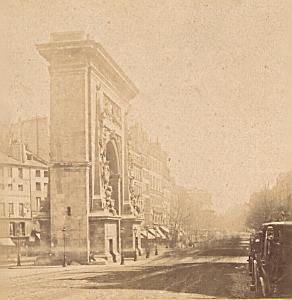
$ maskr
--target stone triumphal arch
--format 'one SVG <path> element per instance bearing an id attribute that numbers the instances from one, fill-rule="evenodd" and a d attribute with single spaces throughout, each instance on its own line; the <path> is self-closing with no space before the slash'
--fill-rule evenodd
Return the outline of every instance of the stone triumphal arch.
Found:
<path id="1" fill-rule="evenodd" d="M 51 234 L 56 252 L 61 251 L 65 239 L 67 254 L 82 262 L 87 262 L 90 253 L 107 260 L 117 260 L 121 252 L 121 240 L 124 240 L 123 247 L 133 248 L 133 229 L 141 224 L 141 219 L 134 210 L 130 200 L 129 191 L 128 166 L 127 157 L 126 122 L 125 117 L 129 102 L 138 93 L 137 89 L 99 43 L 92 40 L 82 32 L 52 34 L 49 42 L 37 46 L 39 52 L 47 61 L 49 65 L 50 81 L 50 190 L 51 212 Z"/>

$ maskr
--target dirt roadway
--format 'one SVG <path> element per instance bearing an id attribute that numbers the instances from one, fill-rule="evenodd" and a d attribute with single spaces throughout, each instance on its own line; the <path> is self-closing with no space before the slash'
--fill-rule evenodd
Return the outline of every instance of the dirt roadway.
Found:
<path id="1" fill-rule="evenodd" d="M 246 270 L 246 257 L 203 256 L 197 250 L 188 249 L 168 252 L 158 257 L 152 257 L 151 261 L 127 262 L 125 266 L 116 265 L 104 266 L 69 266 L 65 270 L 60 267 L 54 268 L 31 268 L 0 270 L 1 286 L 1 293 L 8 293 L 4 299 L 26 300 L 35 298 L 39 300 L 52 299 L 64 300 L 95 299 L 114 299 L 193 298 L 242 298 L 251 297 L 249 290 L 249 280 Z"/>

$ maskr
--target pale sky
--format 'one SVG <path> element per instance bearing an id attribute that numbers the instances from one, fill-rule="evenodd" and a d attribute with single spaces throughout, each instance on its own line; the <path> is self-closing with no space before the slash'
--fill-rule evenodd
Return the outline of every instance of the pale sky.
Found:
<path id="1" fill-rule="evenodd" d="M 180 184 L 207 189 L 212 193 L 216 208 L 222 211 L 233 203 L 241 203 L 248 200 L 249 194 L 267 182 L 273 182 L 279 173 L 290 170 L 292 165 L 291 139 L 291 49 L 290 44 L 292 1 L 270 0 L 229 0 L 198 1 L 178 0 L 143 1 L 111 0 L 91 0 L 68 1 L 64 0 L 12 1 L 0 0 L 1 35 L 0 39 L 1 51 L 0 67 L 2 76 L 0 98 L 0 120 L 48 114 L 49 92 L 49 76 L 45 62 L 37 53 L 35 44 L 48 41 L 50 32 L 77 30 L 85 30 L 93 39 L 98 40 L 138 87 L 141 93 L 132 102 L 132 118 L 140 121 L 153 138 L 158 137 L 171 158 L 172 173 Z"/>

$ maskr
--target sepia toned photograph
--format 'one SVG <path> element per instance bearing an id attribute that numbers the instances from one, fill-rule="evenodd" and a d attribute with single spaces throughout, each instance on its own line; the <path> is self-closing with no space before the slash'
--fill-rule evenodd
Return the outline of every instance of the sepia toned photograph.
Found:
<path id="1" fill-rule="evenodd" d="M 292 298 L 292 34 L 292 0 L 0 0 L 0 300 L 191 299 L 231 299 Z"/>

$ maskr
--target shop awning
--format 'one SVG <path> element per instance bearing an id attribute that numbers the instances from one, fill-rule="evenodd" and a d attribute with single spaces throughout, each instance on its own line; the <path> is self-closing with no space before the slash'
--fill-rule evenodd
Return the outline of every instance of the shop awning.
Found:
<path id="1" fill-rule="evenodd" d="M 147 230 L 143 230 L 142 229 L 141 234 L 142 237 L 147 239 L 148 237 L 149 241 L 151 239 L 155 239 L 155 235 L 154 237 L 148 230 L 148 235 L 146 231 Z"/>
<path id="2" fill-rule="evenodd" d="M 169 233 L 170 232 L 168 228 L 164 226 L 159 226 L 160 229 L 166 233 Z"/>
<path id="3" fill-rule="evenodd" d="M 151 228 L 150 229 L 149 227 L 148 232 L 154 236 L 155 238 L 157 235 L 156 230 Z"/>
<path id="4" fill-rule="evenodd" d="M 162 239 L 166 239 L 166 237 L 159 228 L 156 228 L 156 230 L 158 234 L 158 236 L 162 238 Z"/>
<path id="5" fill-rule="evenodd" d="M 14 247 L 15 245 L 11 239 L 12 238 L 0 238 L 0 246 Z"/>

